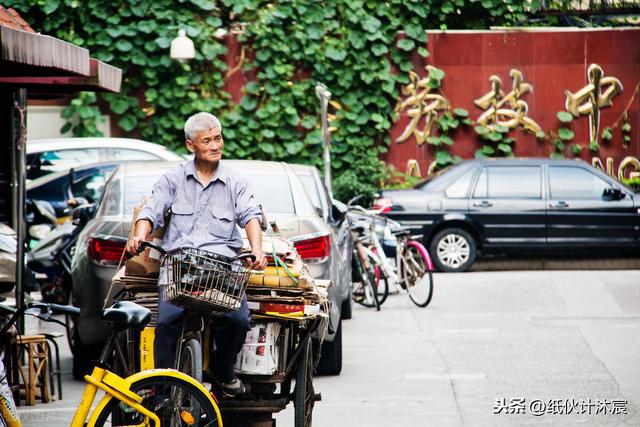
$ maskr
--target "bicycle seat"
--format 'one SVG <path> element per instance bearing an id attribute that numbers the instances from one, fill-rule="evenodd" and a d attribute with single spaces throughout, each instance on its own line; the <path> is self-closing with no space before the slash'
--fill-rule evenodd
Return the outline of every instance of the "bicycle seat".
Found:
<path id="1" fill-rule="evenodd" d="M 147 308 L 141 306 L 131 301 L 121 301 L 116 303 L 102 312 L 102 318 L 107 321 L 112 322 L 120 326 L 131 327 L 139 327 L 141 328 L 147 325 L 151 319 L 151 311 Z"/>

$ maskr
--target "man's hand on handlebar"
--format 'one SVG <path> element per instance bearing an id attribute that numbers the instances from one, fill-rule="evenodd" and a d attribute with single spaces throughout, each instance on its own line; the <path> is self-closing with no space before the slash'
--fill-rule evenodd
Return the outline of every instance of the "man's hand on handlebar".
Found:
<path id="1" fill-rule="evenodd" d="M 152 230 L 152 225 L 150 221 L 146 219 L 142 219 L 137 221 L 136 221 L 134 230 L 130 239 L 128 239 L 126 246 L 126 251 L 131 255 L 137 255 L 141 251 L 140 244 L 141 242 L 145 241 Z"/>
<path id="2" fill-rule="evenodd" d="M 255 259 L 252 263 L 250 267 L 253 270 L 264 270 L 267 265 L 267 259 L 262 252 L 263 251 L 252 251 L 252 255 L 254 255 Z"/>

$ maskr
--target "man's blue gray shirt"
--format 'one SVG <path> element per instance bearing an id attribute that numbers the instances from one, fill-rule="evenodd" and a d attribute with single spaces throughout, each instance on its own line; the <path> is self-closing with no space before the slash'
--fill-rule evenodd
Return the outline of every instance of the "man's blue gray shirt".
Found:
<path id="1" fill-rule="evenodd" d="M 261 212 L 245 178 L 222 161 L 218 163 L 215 175 L 208 184 L 203 185 L 196 172 L 194 159 L 164 174 L 154 185 L 151 199 L 141 210 L 137 220 L 146 219 L 152 222 L 154 230 L 163 226 L 166 214 L 171 209 L 170 220 L 164 235 L 162 246 L 170 252 L 185 247 L 201 249 L 227 256 L 235 256 L 242 247 L 243 242 L 238 226 L 243 227 L 253 218 L 261 218 Z"/>

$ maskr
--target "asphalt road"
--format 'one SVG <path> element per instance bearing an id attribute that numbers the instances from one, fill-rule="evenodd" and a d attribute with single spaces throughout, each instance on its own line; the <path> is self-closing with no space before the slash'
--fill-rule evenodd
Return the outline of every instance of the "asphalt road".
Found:
<path id="1" fill-rule="evenodd" d="M 437 275 L 435 299 L 427 309 L 416 308 L 404 295 L 392 295 L 380 311 L 356 307 L 353 319 L 344 322 L 344 350 L 343 371 L 340 376 L 316 378 L 314 384 L 323 397 L 314 410 L 314 425 L 321 426 L 528 425 L 640 425 L 640 270 L 618 271 L 514 271 Z M 71 379 L 69 353 L 64 356 L 64 400 L 20 410 L 26 426 L 66 426 L 80 397 L 82 384 Z M 293 408 L 277 415 L 277 425 L 292 425 Z"/>

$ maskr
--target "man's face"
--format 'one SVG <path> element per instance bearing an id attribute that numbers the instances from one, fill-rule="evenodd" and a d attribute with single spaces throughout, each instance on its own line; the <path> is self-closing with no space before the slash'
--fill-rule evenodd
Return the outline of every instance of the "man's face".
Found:
<path id="1" fill-rule="evenodd" d="M 195 138 L 192 140 L 187 139 L 186 142 L 187 149 L 194 154 L 197 159 L 207 162 L 216 163 L 222 158 L 222 150 L 224 143 L 220 128 L 213 128 L 211 129 L 197 132 Z"/>

